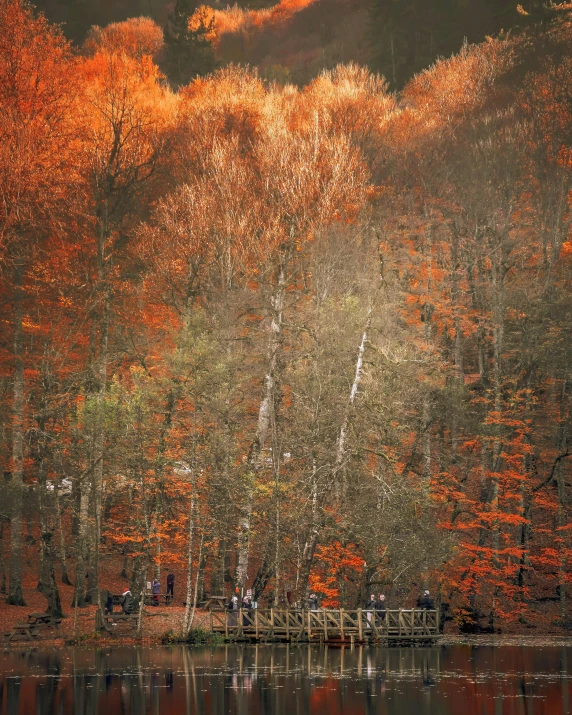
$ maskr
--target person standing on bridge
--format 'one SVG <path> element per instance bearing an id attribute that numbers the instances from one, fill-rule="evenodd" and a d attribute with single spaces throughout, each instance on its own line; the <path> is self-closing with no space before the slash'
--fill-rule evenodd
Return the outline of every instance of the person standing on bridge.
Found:
<path id="1" fill-rule="evenodd" d="M 318 600 L 316 595 L 313 592 L 309 594 L 308 601 L 308 606 L 309 610 L 313 611 L 317 611 L 318 609 Z"/>
<path id="2" fill-rule="evenodd" d="M 434 610 L 435 608 L 434 602 L 430 595 L 429 590 L 425 590 L 422 596 L 418 598 L 417 604 L 417 608 L 427 610 Z"/>
<path id="3" fill-rule="evenodd" d="M 379 626 L 385 623 L 386 611 L 385 594 L 380 594 L 378 599 L 375 604 L 375 614 L 376 624 L 379 628 Z"/>
<path id="4" fill-rule="evenodd" d="M 252 608 L 251 599 L 249 596 L 245 596 L 242 601 L 243 617 L 243 626 L 251 625 L 248 612 Z"/>
<path id="5" fill-rule="evenodd" d="M 365 607 L 366 613 L 366 618 L 368 622 L 370 629 L 373 615 L 376 608 L 376 598 L 374 594 L 370 594 L 370 600 L 366 603 Z"/>
<path id="6" fill-rule="evenodd" d="M 379 600 L 377 601 L 375 605 L 375 609 L 380 615 L 384 616 L 386 611 L 386 604 L 385 597 L 384 593 L 379 595 Z"/>
<path id="7" fill-rule="evenodd" d="M 235 595 L 231 597 L 228 605 L 229 617 L 228 615 L 229 621 L 229 625 L 233 626 L 237 626 L 237 623 L 238 599 L 239 598 Z"/>

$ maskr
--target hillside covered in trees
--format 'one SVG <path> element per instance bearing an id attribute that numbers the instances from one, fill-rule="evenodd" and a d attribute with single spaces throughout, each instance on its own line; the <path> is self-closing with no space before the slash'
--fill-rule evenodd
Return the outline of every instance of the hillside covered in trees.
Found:
<path id="1" fill-rule="evenodd" d="M 97 602 L 105 559 L 138 593 L 149 576 L 174 563 L 186 575 L 186 606 L 203 595 L 253 587 L 256 600 L 277 604 L 304 599 L 310 587 L 328 604 L 354 607 L 373 589 L 398 607 L 429 586 L 458 628 L 570 627 L 572 532 L 571 368 L 572 274 L 572 6 L 562 4 L 539 24 L 473 45 L 417 74 L 397 95 L 382 77 L 352 62 L 323 73 L 304 87 L 262 81 L 256 70 L 230 65 L 173 91 L 154 62 L 163 34 L 151 21 L 130 21 L 92 32 L 81 53 L 23 0 L 0 0 L 0 321 L 0 447 L 4 472 L 0 505 L 0 586 L 11 604 L 24 604 L 27 589 L 37 583 L 51 610 L 60 611 L 62 583 L 73 585 L 75 603 Z"/>
<path id="2" fill-rule="evenodd" d="M 53 22 L 61 23 L 66 36 L 80 46 L 85 40 L 92 26 L 105 26 L 139 16 L 149 17 L 166 30 L 174 13 L 181 12 L 191 16 L 214 18 L 214 25 L 208 35 L 220 64 L 239 63 L 257 67 L 262 78 L 305 85 L 325 69 L 332 69 L 339 63 L 358 62 L 385 76 L 393 89 L 402 87 L 416 73 L 431 65 L 435 60 L 459 51 L 464 42 L 479 43 L 487 37 L 509 32 L 520 32 L 530 24 L 546 21 L 553 14 L 546 0 L 525 0 L 520 4 L 514 0 L 368 0 L 236 0 L 233 4 L 219 0 L 202 3 L 197 0 L 122 0 L 90 2 L 83 0 L 37 0 L 36 6 Z M 199 69 L 199 74 L 207 73 L 211 68 Z"/>

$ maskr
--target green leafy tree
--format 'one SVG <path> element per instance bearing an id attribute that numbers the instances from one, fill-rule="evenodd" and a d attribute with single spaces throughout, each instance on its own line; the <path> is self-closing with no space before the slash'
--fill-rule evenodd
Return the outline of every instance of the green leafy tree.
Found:
<path id="1" fill-rule="evenodd" d="M 169 22 L 165 30 L 166 55 L 165 60 L 165 71 L 171 83 L 175 86 L 181 86 L 187 84 L 196 77 L 207 74 L 215 69 L 217 64 L 212 44 L 209 38 L 214 35 L 214 18 L 208 17 L 206 11 L 201 8 L 197 9 L 193 0 L 176 0 L 175 7 L 169 18 Z"/>

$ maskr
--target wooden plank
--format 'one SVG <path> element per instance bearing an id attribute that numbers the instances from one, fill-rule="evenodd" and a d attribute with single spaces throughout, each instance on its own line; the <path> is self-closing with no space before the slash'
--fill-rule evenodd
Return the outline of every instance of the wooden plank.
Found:
<path id="1" fill-rule="evenodd" d="M 362 641 L 363 639 L 363 632 L 362 613 L 362 609 L 358 609 L 358 630 L 359 640 Z"/>

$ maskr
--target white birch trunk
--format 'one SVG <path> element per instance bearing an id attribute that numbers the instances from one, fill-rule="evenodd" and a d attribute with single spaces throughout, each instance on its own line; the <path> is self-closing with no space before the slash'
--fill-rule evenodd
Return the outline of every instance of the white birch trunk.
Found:
<path id="1" fill-rule="evenodd" d="M 250 471 L 245 491 L 245 501 L 239 525 L 238 555 L 235 582 L 242 591 L 246 583 L 248 570 L 250 543 L 250 531 L 255 478 L 262 465 L 263 453 L 269 434 L 273 409 L 277 367 L 282 334 L 282 328 L 286 281 L 286 258 L 280 264 L 276 291 L 271 301 L 272 307 L 272 314 L 268 350 L 268 367 L 264 382 L 264 394 L 259 409 L 257 429 L 255 438 L 251 452 L 250 465 Z"/>
<path id="2" fill-rule="evenodd" d="M 193 588 L 192 590 L 193 579 L 192 581 L 193 565 L 193 548 L 195 525 L 195 520 L 194 516 L 196 499 L 195 488 L 195 484 L 193 479 L 192 487 L 189 522 L 189 535 L 188 558 L 188 566 L 186 590 L 186 604 L 183 631 L 186 635 L 190 628 L 191 619 Z"/>
<path id="3" fill-rule="evenodd" d="M 363 371 L 363 358 L 369 331 L 371 327 L 373 308 L 370 307 L 368 313 L 365 327 L 362 336 L 358 351 L 358 356 L 356 362 L 355 373 L 343 422 L 340 431 L 337 446 L 334 475 L 339 471 L 343 463 L 345 453 L 345 449 L 350 413 L 356 398 Z"/>

